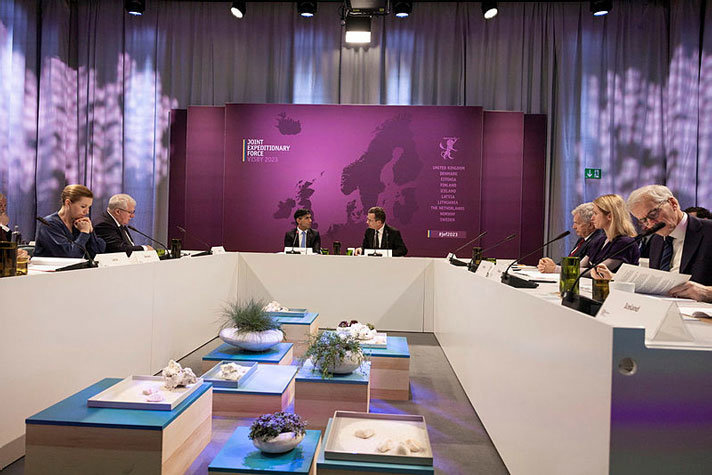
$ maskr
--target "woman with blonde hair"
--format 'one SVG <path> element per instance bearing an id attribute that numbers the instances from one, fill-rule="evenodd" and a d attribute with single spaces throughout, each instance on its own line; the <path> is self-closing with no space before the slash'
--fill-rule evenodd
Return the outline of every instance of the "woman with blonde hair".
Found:
<path id="1" fill-rule="evenodd" d="M 640 257 L 640 251 L 637 245 L 631 245 L 636 234 L 631 218 L 624 201 L 619 195 L 613 194 L 601 195 L 594 200 L 594 210 L 592 221 L 595 227 L 604 231 L 606 235 L 603 245 L 596 249 L 592 249 L 581 261 L 581 267 L 587 267 L 603 264 L 614 273 L 622 263 L 637 265 Z"/>
<path id="2" fill-rule="evenodd" d="M 104 252 L 106 243 L 94 233 L 91 221 L 88 216 L 93 200 L 93 193 L 84 185 L 69 185 L 64 188 L 61 195 L 61 210 L 45 217 L 46 224 L 39 224 L 37 229 L 34 256 L 59 257 L 72 257 L 79 258 L 84 257 L 84 247 L 93 259 L 96 254 Z"/>

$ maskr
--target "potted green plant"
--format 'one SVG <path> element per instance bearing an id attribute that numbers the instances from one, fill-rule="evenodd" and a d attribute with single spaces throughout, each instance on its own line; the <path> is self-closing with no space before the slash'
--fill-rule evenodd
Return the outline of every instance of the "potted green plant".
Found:
<path id="1" fill-rule="evenodd" d="M 224 322 L 219 335 L 221 339 L 227 343 L 248 351 L 264 351 L 283 341 L 284 335 L 280 329 L 280 325 L 274 318 L 270 317 L 264 309 L 264 302 L 251 299 L 246 302 L 231 302 L 223 308 L 222 315 Z"/>
<path id="2" fill-rule="evenodd" d="M 257 418 L 251 426 L 248 437 L 252 440 L 255 447 L 264 452 L 271 453 L 283 453 L 293 449 L 302 441 L 306 433 L 306 428 L 307 422 L 303 420 L 299 415 L 285 412 L 276 412 L 272 414 L 265 414 Z"/>
<path id="3" fill-rule="evenodd" d="M 336 374 L 347 374 L 352 372 L 361 366 L 365 358 L 359 341 L 347 334 L 339 334 L 335 332 L 322 332 L 310 338 L 310 343 L 305 355 L 306 358 L 310 358 L 315 368 L 319 370 L 324 378 L 329 378 Z"/>

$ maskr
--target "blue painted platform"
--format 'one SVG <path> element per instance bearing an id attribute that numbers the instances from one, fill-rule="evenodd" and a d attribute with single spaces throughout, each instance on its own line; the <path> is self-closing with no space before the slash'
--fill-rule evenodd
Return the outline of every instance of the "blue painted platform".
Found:
<path id="1" fill-rule="evenodd" d="M 303 316 L 284 316 L 272 317 L 281 324 L 300 325 L 311 325 L 318 316 L 318 313 L 307 313 Z"/>
<path id="2" fill-rule="evenodd" d="M 244 394 L 267 395 L 282 395 L 295 377 L 298 369 L 296 366 L 288 365 L 259 365 L 256 371 L 245 380 L 240 387 L 236 388 L 214 387 L 213 392 L 217 394 Z"/>
<path id="3" fill-rule="evenodd" d="M 433 466 L 426 466 L 406 464 L 377 463 L 373 462 L 361 462 L 324 459 L 324 451 L 331 429 L 333 418 L 330 418 L 326 428 L 323 441 L 317 459 L 317 471 L 327 469 L 335 471 L 342 471 L 346 474 L 356 474 L 372 472 L 387 473 L 414 474 L 423 475 L 430 474 L 434 474 L 434 470 Z M 473 467 L 473 473 L 477 471 Z"/>
<path id="4" fill-rule="evenodd" d="M 364 347 L 363 350 L 364 354 L 373 357 L 410 358 L 408 343 L 406 337 L 395 337 L 387 336 L 387 348 L 372 348 Z"/>
<path id="5" fill-rule="evenodd" d="M 122 381 L 122 378 L 106 378 L 26 419 L 26 424 L 61 425 L 91 427 L 122 428 L 153 430 L 163 430 L 195 401 L 207 391 L 212 385 L 208 383 L 204 383 L 172 411 L 143 410 L 87 407 L 87 399 Z"/>
<path id="6" fill-rule="evenodd" d="M 249 361 L 261 363 L 278 364 L 285 356 L 289 350 L 293 347 L 293 343 L 280 343 L 268 350 L 261 352 L 253 352 L 242 350 L 232 345 L 225 343 L 220 346 L 202 358 L 203 361 L 216 361 L 216 363 L 223 360 L 242 361 Z"/>
<path id="7" fill-rule="evenodd" d="M 272 475 L 301 474 L 308 474 L 315 456 L 321 434 L 320 430 L 308 430 L 302 442 L 292 451 L 282 454 L 265 454 L 255 447 L 248 437 L 250 427 L 238 427 L 208 467 L 209 473 L 249 473 L 256 474 L 267 473 Z"/>
<path id="8" fill-rule="evenodd" d="M 370 376 L 370 362 L 364 361 L 360 368 L 348 374 L 334 374 L 332 378 L 328 379 L 323 378 L 319 370 L 315 370 L 311 360 L 307 359 L 298 372 L 296 378 L 297 382 L 337 383 L 344 384 L 359 384 L 368 385 Z"/>

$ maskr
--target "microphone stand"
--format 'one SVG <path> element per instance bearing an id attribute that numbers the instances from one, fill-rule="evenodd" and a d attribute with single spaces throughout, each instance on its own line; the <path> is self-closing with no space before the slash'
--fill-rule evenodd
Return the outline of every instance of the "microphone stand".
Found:
<path id="1" fill-rule="evenodd" d="M 586 274 L 590 274 L 593 269 L 607 259 L 615 258 L 634 245 L 638 245 L 643 238 L 652 234 L 665 227 L 665 223 L 657 223 L 642 233 L 638 234 L 633 241 L 611 256 L 589 267 L 581 272 L 570 288 L 566 290 L 562 299 L 562 305 L 582 312 L 591 316 L 595 316 L 603 303 L 593 299 L 574 293 L 573 289 L 577 286 L 581 278 Z"/>
<path id="2" fill-rule="evenodd" d="M 155 243 L 159 245 L 166 251 L 164 255 L 158 257 L 161 260 L 165 260 L 169 258 L 169 252 L 167 246 L 161 242 L 146 234 L 142 232 L 135 227 L 130 225 L 125 226 L 131 230 Z"/>
<path id="3" fill-rule="evenodd" d="M 482 252 L 482 258 L 483 260 L 485 255 L 484 253 L 493 249 L 497 247 L 502 244 L 512 240 L 513 239 L 517 236 L 517 233 L 513 233 L 488 248 L 484 249 Z M 477 268 L 472 265 L 468 265 L 468 270 L 472 272 L 476 272 Z M 472 260 L 471 263 L 469 264 L 472 264 Z"/>
<path id="4" fill-rule="evenodd" d="M 449 261 L 451 265 L 464 267 L 465 266 L 469 266 L 469 264 L 464 262 L 457 259 L 456 253 L 464 248 L 469 245 L 480 239 L 487 234 L 487 231 L 483 231 L 483 232 L 457 249 L 452 253 L 450 253 L 449 257 Z"/>
<path id="5" fill-rule="evenodd" d="M 85 257 L 87 261 L 74 264 L 55 269 L 55 271 L 62 271 L 80 269 L 90 268 L 94 268 L 98 267 L 98 265 L 87 251 L 86 247 L 76 242 L 71 240 L 63 233 L 62 235 L 70 244 L 78 246 L 82 250 Z M 51 229 L 51 225 L 44 217 L 37 216 L 35 219 L 43 225 Z"/>
<path id="6" fill-rule="evenodd" d="M 300 252 L 294 250 L 297 241 L 298 235 L 298 231 L 295 230 L 295 236 L 292 245 L 291 250 L 285 252 L 285 254 L 295 255 L 296 254 L 300 254 Z M 306 246 L 306 241 L 305 244 Z"/>
<path id="7" fill-rule="evenodd" d="M 509 265 L 501 277 L 501 282 L 516 288 L 537 288 L 539 284 L 535 282 L 516 276 L 509 274 L 509 270 L 514 264 L 520 260 L 530 256 L 546 247 L 548 245 L 569 235 L 571 231 L 566 231 L 545 243 L 540 247 L 523 256 L 519 257 Z"/>
<path id="8" fill-rule="evenodd" d="M 207 243 L 198 237 L 193 234 L 189 233 L 185 229 L 180 226 L 176 226 L 178 230 L 182 232 L 184 235 L 189 235 L 196 239 L 197 240 L 207 248 L 205 251 L 191 255 L 191 257 L 198 257 L 208 255 L 212 255 L 212 253 L 211 246 Z"/>

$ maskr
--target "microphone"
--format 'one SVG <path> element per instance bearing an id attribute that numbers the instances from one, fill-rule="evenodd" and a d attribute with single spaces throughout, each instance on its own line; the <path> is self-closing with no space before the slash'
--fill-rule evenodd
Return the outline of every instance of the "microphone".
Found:
<path id="1" fill-rule="evenodd" d="M 206 247 L 207 250 L 196 254 L 193 254 L 192 257 L 197 257 L 207 255 L 211 255 L 212 253 L 211 249 L 211 245 L 207 243 L 198 237 L 194 234 L 188 233 L 185 229 L 180 226 L 176 226 L 178 230 L 182 232 L 185 235 L 189 235 L 194 238 Z"/>
<path id="2" fill-rule="evenodd" d="M 129 225 L 125 226 L 132 231 L 133 231 L 145 237 L 164 248 L 167 252 L 168 248 L 162 243 L 161 242 L 156 240 L 152 237 L 142 232 L 133 226 Z"/>
<path id="3" fill-rule="evenodd" d="M 514 264 L 520 260 L 530 256 L 546 247 L 546 246 L 569 235 L 571 231 L 565 231 L 554 238 L 548 241 L 541 246 L 523 256 L 519 257 L 507 267 L 501 278 L 501 282 L 516 288 L 538 288 L 538 283 L 527 280 L 520 277 L 509 274 L 509 270 Z"/>
<path id="4" fill-rule="evenodd" d="M 82 250 L 87 261 L 86 263 L 82 262 L 77 264 L 74 264 L 60 268 L 56 269 L 56 271 L 70 270 L 86 268 L 91 268 L 98 267 L 98 265 L 93 259 L 84 246 L 78 243 L 67 238 L 63 232 L 62 236 L 69 242 L 74 245 L 78 246 Z M 36 220 L 45 226 L 51 229 L 51 224 L 44 218 L 40 216 L 36 216 Z"/>
<path id="5" fill-rule="evenodd" d="M 457 249 L 453 252 L 448 255 L 448 259 L 451 264 L 457 266 L 467 266 L 468 264 L 459 260 L 457 260 L 456 256 L 457 252 L 463 249 L 469 245 L 473 243 L 487 234 L 487 231 L 483 231 L 483 232 Z"/>
<path id="6" fill-rule="evenodd" d="M 486 251 L 489 251 L 499 246 L 500 245 L 510 241 L 516 237 L 518 233 L 513 233 L 499 241 L 493 245 L 483 250 L 483 256 Z"/>
<path id="7" fill-rule="evenodd" d="M 298 227 L 295 231 L 295 236 L 292 244 L 291 249 L 286 251 L 285 254 L 299 254 L 301 253 L 293 248 L 297 247 L 296 244 L 299 236 L 299 232 Z"/>
<path id="8" fill-rule="evenodd" d="M 569 289 L 567 289 L 562 299 L 562 305 L 575 309 L 594 317 L 603 303 L 574 293 L 573 290 L 578 284 L 580 280 L 584 275 L 589 274 L 598 265 L 605 260 L 614 258 L 633 246 L 638 245 L 643 238 L 655 233 L 666 226 L 663 222 L 659 222 L 635 236 L 634 240 L 625 246 L 613 255 L 597 263 L 592 265 L 579 274 L 577 278 Z"/>

